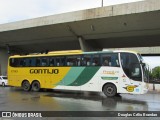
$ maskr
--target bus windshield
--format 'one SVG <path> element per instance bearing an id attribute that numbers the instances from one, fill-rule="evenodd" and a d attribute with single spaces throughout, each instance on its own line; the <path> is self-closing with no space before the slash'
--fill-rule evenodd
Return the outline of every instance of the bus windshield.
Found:
<path id="1" fill-rule="evenodd" d="M 141 67 L 138 59 L 136 55 L 132 53 L 121 53 L 121 62 L 122 68 L 125 74 L 131 79 L 137 81 L 142 81 L 142 76 Z"/>

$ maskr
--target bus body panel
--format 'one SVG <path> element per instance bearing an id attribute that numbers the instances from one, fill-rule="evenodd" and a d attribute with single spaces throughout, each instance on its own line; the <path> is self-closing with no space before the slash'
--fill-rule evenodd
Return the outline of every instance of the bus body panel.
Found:
<path id="1" fill-rule="evenodd" d="M 32 68 L 17 68 L 19 69 L 14 68 L 10 70 L 9 83 L 12 86 L 21 87 L 22 81 L 24 80 L 28 80 L 31 84 L 34 80 L 38 80 L 41 84 L 41 88 L 56 89 L 72 90 L 91 91 L 102 92 L 102 89 L 105 84 L 109 83 L 113 83 L 117 88 L 117 93 L 129 93 L 140 94 L 141 92 L 141 82 L 134 81 L 129 79 L 124 73 L 121 68 L 117 67 L 67 67 L 50 67 L 46 68 L 38 67 L 36 69 L 31 67 Z M 54 69 L 55 70 L 57 71 L 55 73 Z"/>
<path id="2" fill-rule="evenodd" d="M 90 52 L 86 53 L 86 57 L 81 53 L 77 54 L 73 52 L 74 53 L 69 53 L 69 55 L 74 55 L 67 59 L 63 56 L 64 54 L 57 53 L 61 56 L 57 56 L 48 55 L 40 56 L 39 54 L 37 58 L 36 55 L 24 56 L 26 57 L 20 56 L 12 56 L 9 58 L 8 67 L 8 81 L 10 86 L 21 87 L 24 80 L 28 80 L 31 85 L 34 80 L 35 80 L 39 81 L 40 85 L 41 88 L 54 89 L 75 90 L 87 91 L 91 91 L 102 92 L 103 90 L 104 85 L 109 84 L 113 84 L 115 85 L 117 89 L 117 93 L 124 93 L 141 94 L 146 93 L 148 89 L 146 84 L 143 80 L 139 81 L 132 80 L 132 79 L 128 77 L 122 66 L 120 54 L 119 52 L 115 53 L 111 52 L 113 58 L 109 60 L 112 62 L 114 61 L 114 65 L 112 66 L 108 66 L 102 65 L 102 60 L 103 60 L 102 56 L 107 57 L 104 52 Z M 15 59 L 30 59 L 31 56 L 35 59 L 43 59 L 38 61 L 41 61 L 39 62 L 45 61 L 44 57 L 50 57 L 49 59 L 53 57 L 54 57 L 54 61 L 52 58 L 52 63 L 58 62 L 56 66 L 49 66 L 45 67 L 41 66 L 42 67 L 35 66 L 37 67 L 29 66 L 25 67 L 17 66 L 19 67 L 10 66 L 11 62 L 10 60 Z M 77 59 L 77 63 L 76 61 L 77 66 L 66 66 L 72 63 L 68 62 L 65 61 L 71 59 Z M 84 62 L 84 58 L 88 60 L 89 58 L 91 63 L 93 64 L 89 63 L 89 67 L 87 62 L 86 60 L 86 65 L 80 66 L 79 67 L 79 62 Z M 96 66 L 97 58 L 98 58 L 101 63 L 101 65 Z M 59 66 L 59 64 L 65 62 L 65 66 Z M 132 52 L 132 56 L 137 56 L 137 53 Z M 115 65 L 115 64 L 119 61 L 119 66 Z M 129 55 L 130 52 L 125 52 Z M 90 56 L 91 58 L 87 57 Z M 95 58 L 95 62 L 92 61 L 94 61 Z M 108 64 L 107 61 L 106 64 Z M 124 60 L 125 61 L 128 59 Z"/>

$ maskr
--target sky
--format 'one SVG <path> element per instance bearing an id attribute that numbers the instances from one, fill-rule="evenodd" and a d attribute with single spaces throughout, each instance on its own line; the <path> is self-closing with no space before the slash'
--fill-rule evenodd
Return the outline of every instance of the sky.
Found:
<path id="1" fill-rule="evenodd" d="M 38 17 L 45 16 L 62 13 L 73 11 L 81 10 L 86 9 L 98 7 L 101 7 L 102 0 L 0 0 L 0 24 L 5 23 L 17 21 L 21 20 L 34 18 Z M 103 0 L 104 2 L 104 6 L 131 2 L 139 1 L 141 0 Z"/>
<path id="2" fill-rule="evenodd" d="M 150 69 L 153 69 L 155 67 L 160 66 L 160 57 L 156 56 L 152 56 L 154 57 L 143 57 L 144 61 L 148 64 L 149 64 Z"/>
<path id="3" fill-rule="evenodd" d="M 97 7 L 101 7 L 102 2 L 102 0 L 5 0 L 0 0 L 0 24 L 2 24 L 12 22 L 29 19 L 45 16 L 63 13 L 80 10 L 93 8 Z M 151 68 L 154 68 L 156 66 L 160 66 L 160 57 L 144 57 L 144 60 L 149 64 Z M 126 3 L 130 2 L 143 1 L 143 0 L 103 0 L 103 1 L 104 1 L 104 6 Z"/>

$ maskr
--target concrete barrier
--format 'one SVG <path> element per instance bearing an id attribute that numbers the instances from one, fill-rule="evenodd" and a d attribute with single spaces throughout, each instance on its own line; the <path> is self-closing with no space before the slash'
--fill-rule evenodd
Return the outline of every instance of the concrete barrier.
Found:
<path id="1" fill-rule="evenodd" d="M 160 84 L 149 84 L 149 91 L 155 91 L 160 92 Z"/>

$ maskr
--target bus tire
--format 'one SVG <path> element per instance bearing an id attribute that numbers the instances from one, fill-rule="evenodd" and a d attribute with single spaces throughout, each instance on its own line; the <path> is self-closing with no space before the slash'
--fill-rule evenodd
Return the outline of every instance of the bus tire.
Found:
<path id="1" fill-rule="evenodd" d="M 35 93 L 36 92 L 40 91 L 40 83 L 37 81 L 33 81 L 32 85 L 32 89 Z"/>
<path id="2" fill-rule="evenodd" d="M 3 81 L 2 86 L 5 87 L 5 83 Z"/>
<path id="3" fill-rule="evenodd" d="M 24 91 L 30 91 L 31 87 L 30 83 L 28 83 L 30 82 L 26 80 L 22 82 L 22 87 Z"/>
<path id="4" fill-rule="evenodd" d="M 103 89 L 103 93 L 108 97 L 112 97 L 116 95 L 117 93 L 117 89 L 115 85 L 113 84 L 109 84 L 111 83 L 104 85 Z"/>

